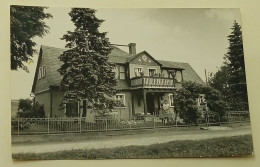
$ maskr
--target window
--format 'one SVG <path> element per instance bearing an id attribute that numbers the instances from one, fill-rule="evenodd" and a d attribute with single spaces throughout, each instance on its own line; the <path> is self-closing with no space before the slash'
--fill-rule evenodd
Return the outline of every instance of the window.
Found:
<path id="1" fill-rule="evenodd" d="M 45 65 L 41 66 L 43 67 L 39 67 L 38 75 L 38 79 L 44 78 L 46 76 L 46 72 Z"/>
<path id="2" fill-rule="evenodd" d="M 168 71 L 168 74 L 169 78 L 174 78 L 176 73 L 175 71 Z"/>
<path id="3" fill-rule="evenodd" d="M 141 76 L 142 71 L 143 73 L 143 68 L 139 68 L 141 67 L 137 68 L 134 68 L 134 73 L 135 77 L 140 76 Z"/>
<path id="4" fill-rule="evenodd" d="M 41 79 L 42 75 L 42 68 L 40 66 L 38 74 L 38 79 Z"/>
<path id="5" fill-rule="evenodd" d="M 125 80 L 123 79 L 125 79 L 125 70 L 124 66 L 119 66 L 119 79 Z"/>
<path id="6" fill-rule="evenodd" d="M 46 72 L 45 65 L 43 65 L 42 68 L 42 78 L 46 76 Z"/>
<path id="7" fill-rule="evenodd" d="M 170 107 L 174 107 L 174 101 L 173 94 L 169 94 L 169 101 Z"/>
<path id="8" fill-rule="evenodd" d="M 149 76 L 154 76 L 156 74 L 156 70 L 158 69 L 154 68 L 156 69 L 149 69 Z"/>
<path id="9" fill-rule="evenodd" d="M 125 94 L 116 94 L 116 107 L 125 107 Z"/>

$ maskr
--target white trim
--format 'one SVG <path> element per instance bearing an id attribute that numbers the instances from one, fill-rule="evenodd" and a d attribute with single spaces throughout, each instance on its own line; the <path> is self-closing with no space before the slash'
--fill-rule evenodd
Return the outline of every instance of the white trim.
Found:
<path id="1" fill-rule="evenodd" d="M 171 104 L 171 101 L 170 96 L 174 97 L 173 96 L 173 94 L 171 93 L 168 95 L 169 99 L 169 103 L 170 107 L 174 107 L 175 106 Z"/>
<path id="2" fill-rule="evenodd" d="M 117 100 L 116 96 L 123 96 L 123 102 L 124 106 L 120 107 L 114 107 L 117 108 L 126 108 L 125 98 L 125 94 L 116 94 L 115 96 L 115 100 Z"/>
<path id="3" fill-rule="evenodd" d="M 43 68 L 39 67 L 38 75 L 38 79 L 41 79 L 42 77 L 42 69 Z"/>
<path id="4" fill-rule="evenodd" d="M 42 93 L 43 93 L 50 90 L 48 87 L 47 89 L 41 90 L 37 92 L 33 93 L 36 95 Z"/>
<path id="5" fill-rule="evenodd" d="M 42 65 L 41 69 L 42 67 L 42 77 L 43 79 L 46 75 L 46 72 L 45 65 Z"/>
<path id="6" fill-rule="evenodd" d="M 134 77 L 136 77 L 135 73 L 135 69 L 142 69 L 141 73 L 142 72 L 144 72 L 143 69 L 143 67 L 140 67 L 136 66 L 138 67 L 133 67 L 134 72 L 133 70 L 134 73 Z M 141 76 L 140 74 L 139 76 Z"/>

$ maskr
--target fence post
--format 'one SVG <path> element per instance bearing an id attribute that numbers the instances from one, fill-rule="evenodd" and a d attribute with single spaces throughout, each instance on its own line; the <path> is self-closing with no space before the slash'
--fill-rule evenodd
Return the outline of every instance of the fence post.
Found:
<path id="1" fill-rule="evenodd" d="M 153 127 L 155 130 L 155 113 L 153 116 Z"/>
<path id="2" fill-rule="evenodd" d="M 106 133 L 107 131 L 107 118 L 105 118 L 105 123 Z"/>
<path id="3" fill-rule="evenodd" d="M 228 120 L 229 126 L 230 128 L 230 123 L 229 112 L 227 118 L 228 116 Z"/>
<path id="4" fill-rule="evenodd" d="M 50 120 L 49 116 L 47 119 L 48 123 L 48 135 L 50 131 L 49 129 L 50 125 L 49 127 L 49 118 Z"/>
<path id="5" fill-rule="evenodd" d="M 19 116 L 17 117 L 18 127 L 18 135 L 19 137 L 19 132 L 20 128 L 19 130 L 20 123 L 19 120 Z"/>
<path id="6" fill-rule="evenodd" d="M 81 123 L 82 120 L 80 116 L 79 118 L 79 122 L 80 128 L 80 134 L 82 130 Z"/>
<path id="7" fill-rule="evenodd" d="M 239 111 L 239 124 L 241 127 L 241 116 Z"/>
<path id="8" fill-rule="evenodd" d="M 221 122 L 219 113 L 218 113 L 219 125 L 220 126 L 221 126 Z"/>

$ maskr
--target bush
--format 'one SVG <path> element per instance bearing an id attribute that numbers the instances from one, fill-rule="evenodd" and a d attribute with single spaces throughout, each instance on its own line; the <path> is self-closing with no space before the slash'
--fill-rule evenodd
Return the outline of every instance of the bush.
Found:
<path id="1" fill-rule="evenodd" d="M 27 110 L 18 112 L 17 114 L 19 117 L 26 118 L 41 118 L 45 117 L 45 113 L 44 110 L 43 105 L 39 105 L 37 102 L 35 105 L 33 105 L 31 110 Z"/>

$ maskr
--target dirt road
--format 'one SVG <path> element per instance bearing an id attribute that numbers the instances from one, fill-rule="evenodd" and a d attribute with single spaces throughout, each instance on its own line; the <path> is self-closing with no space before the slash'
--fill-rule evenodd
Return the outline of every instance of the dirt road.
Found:
<path id="1" fill-rule="evenodd" d="M 203 130 L 181 131 L 173 131 L 175 130 L 164 132 L 158 132 L 146 134 L 142 134 L 119 136 L 113 137 L 105 139 L 82 141 L 74 141 L 57 143 L 49 142 L 45 143 L 23 144 L 12 144 L 12 153 L 36 153 L 53 152 L 65 150 L 82 149 L 89 149 L 110 148 L 134 145 L 147 145 L 159 143 L 162 143 L 179 140 L 197 140 L 214 138 L 221 137 L 225 137 L 242 135 L 251 134 L 251 127 L 232 128 L 222 127 L 214 128 L 207 130 Z"/>

